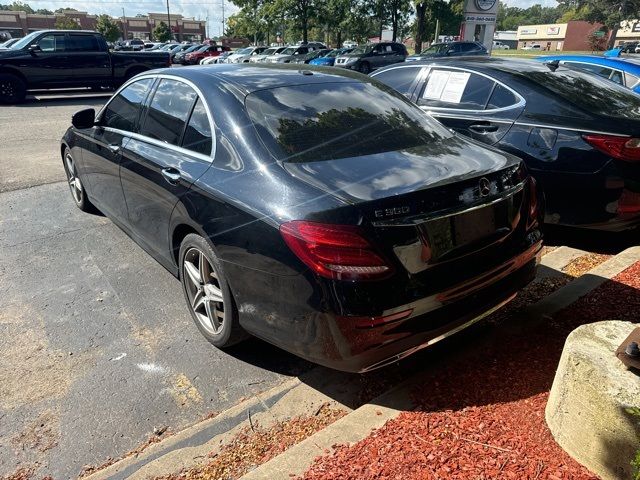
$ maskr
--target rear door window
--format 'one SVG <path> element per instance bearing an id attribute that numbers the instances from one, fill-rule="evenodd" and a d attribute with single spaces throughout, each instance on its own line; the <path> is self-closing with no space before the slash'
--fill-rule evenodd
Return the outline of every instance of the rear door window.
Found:
<path id="1" fill-rule="evenodd" d="M 69 37 L 69 44 L 67 50 L 75 52 L 96 52 L 100 51 L 99 43 L 96 37 L 92 35 L 85 35 L 71 34 Z"/>
<path id="2" fill-rule="evenodd" d="M 444 108 L 474 110 L 484 110 L 494 89 L 495 82 L 486 77 L 468 71 L 433 69 L 424 83 L 418 101 L 418 105 L 436 108 Z"/>
<path id="3" fill-rule="evenodd" d="M 210 123 L 207 114 L 206 109 L 201 99 L 199 97 L 192 112 L 184 134 L 182 143 L 182 147 L 195 152 L 205 155 L 210 155 L 212 147 L 212 135 Z"/>
<path id="4" fill-rule="evenodd" d="M 194 103 L 197 98 L 197 94 L 190 86 L 178 81 L 165 78 L 161 80 L 153 95 L 152 99 L 149 105 L 144 123 L 140 130 L 140 134 L 174 145 L 179 146 L 188 119 Z"/>
<path id="5" fill-rule="evenodd" d="M 154 80 L 149 78 L 136 81 L 129 85 L 118 93 L 105 108 L 101 116 L 101 120 L 100 124 L 105 127 L 112 128 L 129 132 L 135 132 L 138 119 L 142 104 Z"/>
<path id="6" fill-rule="evenodd" d="M 507 108 L 516 105 L 520 100 L 512 91 L 497 83 L 488 102 L 486 108 L 487 110 L 496 109 Z"/>

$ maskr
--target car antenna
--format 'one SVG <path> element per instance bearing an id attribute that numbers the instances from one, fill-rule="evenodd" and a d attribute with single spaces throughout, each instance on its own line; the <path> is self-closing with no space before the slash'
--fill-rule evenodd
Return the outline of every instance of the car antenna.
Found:
<path id="1" fill-rule="evenodd" d="M 559 66 L 559 60 L 551 60 L 553 61 L 545 62 L 545 65 L 553 72 L 555 72 Z"/>

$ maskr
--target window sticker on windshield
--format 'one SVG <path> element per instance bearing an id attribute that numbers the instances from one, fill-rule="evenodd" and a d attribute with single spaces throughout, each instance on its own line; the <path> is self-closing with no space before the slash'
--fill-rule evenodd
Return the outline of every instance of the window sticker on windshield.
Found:
<path id="1" fill-rule="evenodd" d="M 467 72 L 452 72 L 449 77 L 448 81 L 441 95 L 440 100 L 444 102 L 459 104 L 471 74 Z"/>
<path id="2" fill-rule="evenodd" d="M 427 85 L 423 94 L 423 98 L 428 99 L 436 100 L 440 100 L 443 91 L 449 79 L 451 72 L 438 70 L 434 70 L 429 77 Z"/>

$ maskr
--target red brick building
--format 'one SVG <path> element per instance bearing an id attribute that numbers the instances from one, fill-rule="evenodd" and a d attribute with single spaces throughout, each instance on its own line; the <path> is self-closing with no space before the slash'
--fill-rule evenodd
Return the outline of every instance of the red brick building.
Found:
<path id="1" fill-rule="evenodd" d="M 8 32 L 13 38 L 22 37 L 34 31 L 55 28 L 57 18 L 61 16 L 71 18 L 79 24 L 82 29 L 89 30 L 95 30 L 97 15 L 91 15 L 86 12 L 68 11 L 51 15 L 30 14 L 20 11 L 0 11 L 0 32 Z M 139 38 L 145 40 L 152 40 L 152 32 L 160 22 L 168 23 L 166 13 L 150 13 L 146 16 L 134 17 L 123 17 L 115 19 L 119 24 L 124 39 Z M 206 36 L 206 22 L 190 18 L 186 18 L 178 14 L 171 14 L 171 29 L 177 41 L 203 41 Z"/>
<path id="2" fill-rule="evenodd" d="M 592 33 L 602 30 L 603 25 L 598 23 L 593 24 L 585 21 L 569 21 L 568 23 L 558 24 L 530 25 L 519 26 L 517 33 L 518 49 L 534 45 L 540 45 L 543 51 L 591 51 L 592 49 L 589 38 Z"/>

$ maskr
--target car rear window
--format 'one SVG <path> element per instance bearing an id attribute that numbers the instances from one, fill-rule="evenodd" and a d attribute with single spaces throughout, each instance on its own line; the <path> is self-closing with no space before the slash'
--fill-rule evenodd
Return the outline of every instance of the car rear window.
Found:
<path id="1" fill-rule="evenodd" d="M 560 68 L 555 71 L 526 71 L 526 76 L 530 79 L 584 110 L 600 115 L 622 118 L 640 119 L 640 98 L 635 94 L 609 80 L 580 71 Z"/>
<path id="2" fill-rule="evenodd" d="M 451 135 L 445 128 L 398 94 L 392 94 L 373 85 L 364 83 L 335 83 L 299 85 L 262 90 L 249 94 L 246 99 L 246 107 L 261 139 L 276 158 L 283 161 L 298 163 L 336 159 L 395 151 L 438 142 Z"/>

